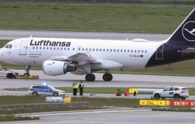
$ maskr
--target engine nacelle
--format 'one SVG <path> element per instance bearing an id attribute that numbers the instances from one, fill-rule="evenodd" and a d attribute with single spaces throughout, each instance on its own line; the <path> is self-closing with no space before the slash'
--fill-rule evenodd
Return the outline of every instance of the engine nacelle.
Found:
<path id="1" fill-rule="evenodd" d="M 43 62 L 43 66 L 42 64 L 44 74 L 54 76 L 66 74 L 67 72 L 71 72 L 76 70 L 76 67 L 74 66 L 72 66 L 65 62 L 59 61 L 47 60 Z"/>

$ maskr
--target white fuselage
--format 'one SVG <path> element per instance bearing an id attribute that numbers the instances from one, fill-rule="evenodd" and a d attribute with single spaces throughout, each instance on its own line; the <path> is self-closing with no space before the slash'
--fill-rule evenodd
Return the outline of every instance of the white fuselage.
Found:
<path id="1" fill-rule="evenodd" d="M 164 43 L 165 42 L 150 42 L 148 41 L 142 42 L 115 40 L 99 40 L 73 39 L 39 38 L 22 38 L 24 39 L 20 39 L 14 40 L 8 43 L 12 45 L 11 49 L 6 48 L 2 48 L 0 52 L 1 56 L 0 57 L 0 61 L 11 64 L 18 65 L 42 66 L 43 62 L 50 59 L 54 56 L 70 56 L 79 53 L 85 53 L 97 59 L 108 60 L 112 61 L 117 62 L 123 65 L 123 68 L 132 69 L 136 69 L 145 68 L 145 66 L 158 47 Z M 66 46 L 59 46 L 59 43 L 57 46 L 53 46 L 49 44 L 46 44 L 48 43 L 43 41 L 60 42 L 70 43 L 68 47 Z M 35 45 L 35 41 L 37 44 L 39 45 Z"/>

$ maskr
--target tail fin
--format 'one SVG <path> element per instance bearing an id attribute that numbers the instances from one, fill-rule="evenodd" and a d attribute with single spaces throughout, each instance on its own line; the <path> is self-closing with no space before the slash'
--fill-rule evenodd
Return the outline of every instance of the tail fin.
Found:
<path id="1" fill-rule="evenodd" d="M 192 11 L 181 24 L 170 37 L 168 40 L 168 43 L 179 44 L 177 43 L 191 44 L 195 44 L 195 9 L 192 10 Z"/>

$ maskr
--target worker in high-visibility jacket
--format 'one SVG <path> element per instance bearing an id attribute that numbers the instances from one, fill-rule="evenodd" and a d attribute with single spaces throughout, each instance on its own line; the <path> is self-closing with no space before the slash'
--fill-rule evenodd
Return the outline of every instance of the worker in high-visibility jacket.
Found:
<path id="1" fill-rule="evenodd" d="M 77 95 L 77 91 L 79 86 L 78 85 L 76 82 L 75 89 L 75 93 L 76 91 L 75 95 Z"/>
<path id="2" fill-rule="evenodd" d="M 73 83 L 73 95 L 76 95 L 76 83 Z"/>
<path id="3" fill-rule="evenodd" d="M 83 96 L 83 92 L 84 86 L 83 82 L 81 80 L 80 86 L 79 84 L 80 96 Z"/>
<path id="4" fill-rule="evenodd" d="M 115 96 L 121 96 L 121 91 L 120 93 L 119 89 L 115 92 Z"/>
<path id="5" fill-rule="evenodd" d="M 130 96 L 130 94 L 128 90 L 126 90 L 125 96 Z"/>

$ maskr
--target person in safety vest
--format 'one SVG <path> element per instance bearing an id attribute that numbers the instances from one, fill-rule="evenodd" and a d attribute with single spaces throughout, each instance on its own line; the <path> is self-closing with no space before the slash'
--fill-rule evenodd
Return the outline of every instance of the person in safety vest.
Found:
<path id="1" fill-rule="evenodd" d="M 115 96 L 121 96 L 121 91 L 120 93 L 119 89 L 115 92 Z"/>
<path id="2" fill-rule="evenodd" d="M 79 86 L 78 85 L 76 82 L 75 89 L 75 95 L 77 95 L 77 91 Z"/>
<path id="3" fill-rule="evenodd" d="M 130 94 L 128 90 L 126 90 L 125 96 L 130 96 Z"/>
<path id="4" fill-rule="evenodd" d="M 80 86 L 79 84 L 80 96 L 83 96 L 83 92 L 84 86 L 83 82 L 81 80 Z"/>
<path id="5" fill-rule="evenodd" d="M 73 95 L 76 95 L 76 83 L 73 83 Z"/>

